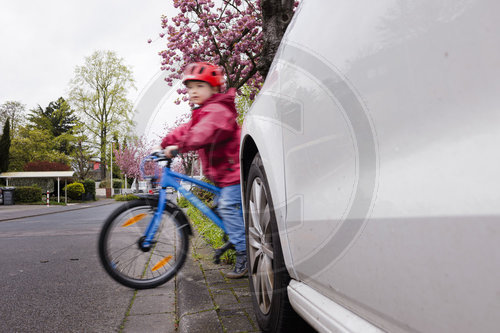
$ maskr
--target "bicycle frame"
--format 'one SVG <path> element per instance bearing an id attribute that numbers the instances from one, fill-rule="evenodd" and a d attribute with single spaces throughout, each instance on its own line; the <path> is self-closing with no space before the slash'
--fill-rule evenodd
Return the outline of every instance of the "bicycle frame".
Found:
<path id="1" fill-rule="evenodd" d="M 179 192 L 191 203 L 225 232 L 226 232 L 224 225 L 221 219 L 197 197 L 181 185 L 179 180 L 183 180 L 196 185 L 217 195 L 219 195 L 221 190 L 220 188 L 202 181 L 190 177 L 186 175 L 175 172 L 170 169 L 170 160 L 163 169 L 161 184 L 161 188 L 159 192 L 159 200 L 157 209 L 145 232 L 144 236 L 143 247 L 150 247 L 160 223 L 162 214 L 163 214 L 167 200 L 166 188 L 171 187 Z"/>

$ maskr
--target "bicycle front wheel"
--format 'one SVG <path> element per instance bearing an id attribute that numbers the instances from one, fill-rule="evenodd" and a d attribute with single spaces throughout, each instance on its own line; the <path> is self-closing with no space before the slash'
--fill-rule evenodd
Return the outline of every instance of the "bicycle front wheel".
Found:
<path id="1" fill-rule="evenodd" d="M 150 199 L 140 199 L 125 203 L 113 212 L 105 222 L 100 234 L 98 246 L 100 259 L 105 269 L 114 280 L 128 287 L 136 289 L 146 289 L 156 287 L 170 280 L 183 265 L 188 251 L 188 231 L 177 216 L 181 212 L 167 205 L 163 214 L 162 219 L 151 246 L 147 248 L 142 246 L 144 233 L 152 219 L 158 205 L 158 201 Z"/>

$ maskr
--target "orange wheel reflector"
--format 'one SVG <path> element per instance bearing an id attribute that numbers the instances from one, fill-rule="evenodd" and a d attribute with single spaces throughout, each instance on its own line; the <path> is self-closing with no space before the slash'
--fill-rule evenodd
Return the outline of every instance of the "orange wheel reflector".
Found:
<path id="1" fill-rule="evenodd" d="M 137 222 L 144 218 L 147 214 L 146 213 L 142 213 L 140 214 L 135 216 L 127 220 L 122 226 L 122 227 L 126 227 L 136 223 Z"/>
<path id="2" fill-rule="evenodd" d="M 170 255 L 160 260 L 152 269 L 152 271 L 155 271 L 159 269 L 169 262 L 172 258 L 172 256 Z"/>

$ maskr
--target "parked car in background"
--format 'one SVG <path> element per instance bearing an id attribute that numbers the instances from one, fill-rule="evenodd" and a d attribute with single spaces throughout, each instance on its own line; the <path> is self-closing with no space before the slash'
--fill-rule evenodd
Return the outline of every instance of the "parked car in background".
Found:
<path id="1" fill-rule="evenodd" d="M 261 92 L 245 119 L 241 140 L 242 189 L 247 230 L 250 284 L 256 317 L 263 332 L 294 330 L 299 315 L 321 332 L 497 332 L 500 326 L 500 165 L 500 1 L 453 1 L 447 0 L 319 1 L 303 0 L 290 25 Z"/>

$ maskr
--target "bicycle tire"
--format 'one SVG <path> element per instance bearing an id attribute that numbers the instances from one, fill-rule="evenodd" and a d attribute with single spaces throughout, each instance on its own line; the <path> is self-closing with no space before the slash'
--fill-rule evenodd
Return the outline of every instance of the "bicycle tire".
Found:
<path id="1" fill-rule="evenodd" d="M 106 220 L 99 235 L 98 246 L 98 251 L 101 263 L 108 274 L 116 281 L 125 286 L 135 289 L 147 289 L 159 286 L 170 280 L 182 267 L 186 259 L 189 245 L 189 227 L 178 215 L 183 213 L 174 205 L 166 205 L 162 220 L 154 239 L 152 247 L 148 250 L 141 249 L 139 240 L 143 235 L 156 210 L 158 204 L 158 200 L 145 198 L 128 202 L 117 208 Z"/>

